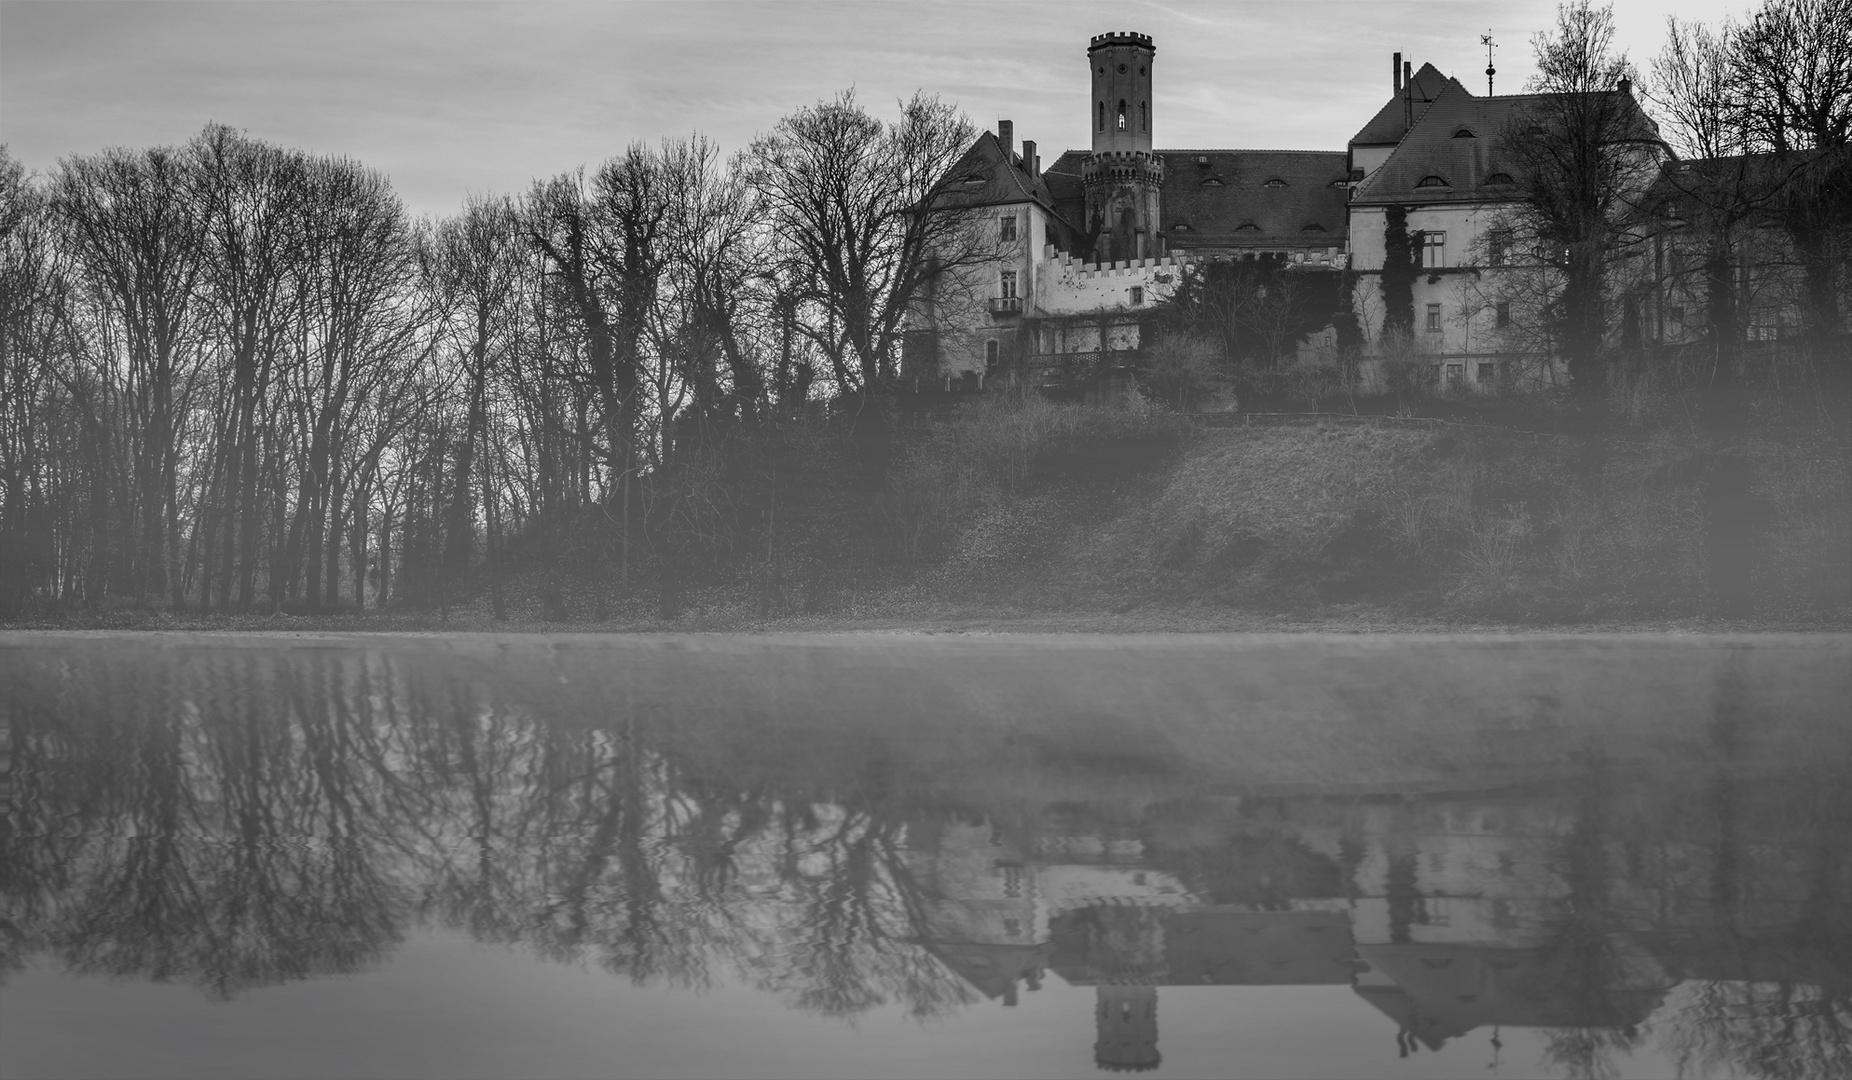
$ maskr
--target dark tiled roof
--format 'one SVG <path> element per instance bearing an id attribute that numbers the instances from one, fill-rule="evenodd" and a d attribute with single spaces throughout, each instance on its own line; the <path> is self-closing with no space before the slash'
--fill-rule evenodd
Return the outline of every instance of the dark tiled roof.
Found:
<path id="1" fill-rule="evenodd" d="M 1407 130 L 1404 94 L 1396 92 L 1378 112 L 1349 142 L 1353 145 L 1391 145 L 1399 142 Z M 1407 95 L 1412 104 L 1412 111 L 1417 122 L 1444 89 L 1456 88 L 1464 93 L 1464 87 L 1455 80 L 1443 75 L 1430 63 L 1424 63 L 1409 82 L 1410 90 Z"/>
<path id="2" fill-rule="evenodd" d="M 1165 162 L 1165 179 L 1161 193 L 1162 227 L 1171 247 L 1326 247 L 1343 245 L 1346 232 L 1346 153 L 1332 151 L 1160 150 Z M 1178 224 L 1188 225 L 1188 231 L 1179 231 Z"/>
<path id="3" fill-rule="evenodd" d="M 1345 153 L 1333 151 L 1170 149 L 1155 152 L 1164 159 L 1165 179 L 1161 192 L 1162 228 L 1171 247 L 1181 249 L 1212 247 L 1342 246 L 1346 232 Z M 1067 220 L 1084 231 L 1086 225 L 1081 168 L 1090 154 L 1072 149 L 1061 155 L 1044 173 L 1058 210 Z M 1268 180 L 1284 180 L 1284 187 L 1267 187 Z M 1189 225 L 1188 231 L 1176 231 L 1178 223 Z"/>
<path id="4" fill-rule="evenodd" d="M 1083 232 L 1086 225 L 1084 209 L 1085 203 L 1082 176 L 1082 168 L 1089 155 L 1087 151 L 1067 150 L 1044 170 L 1043 177 L 1054 200 L 1056 212 L 1070 225 Z"/>
<path id="5" fill-rule="evenodd" d="M 1550 99 L 1550 95 L 1517 95 L 1477 98 L 1456 85 L 1445 89 L 1401 141 L 1387 160 L 1358 187 L 1351 201 L 1362 204 L 1473 202 L 1512 197 L 1513 189 L 1487 185 L 1486 180 L 1502 173 L 1522 182 L 1518 166 L 1499 149 L 1504 138 L 1520 125 L 1527 110 Z M 1625 102 L 1639 139 L 1658 142 L 1658 131 L 1629 95 Z M 1433 187 L 1418 186 L 1428 177 L 1440 177 L 1446 185 Z M 1473 132 L 1473 137 L 1455 137 L 1463 129 Z"/>

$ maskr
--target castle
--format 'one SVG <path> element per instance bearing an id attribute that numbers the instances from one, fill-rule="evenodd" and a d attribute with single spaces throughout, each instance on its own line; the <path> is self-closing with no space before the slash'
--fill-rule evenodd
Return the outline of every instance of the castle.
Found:
<path id="1" fill-rule="evenodd" d="M 1382 278 L 1390 207 L 1399 207 L 1419 248 L 1413 300 L 1414 347 L 1428 358 L 1432 381 L 1452 392 L 1487 392 L 1516 378 L 1551 379 L 1550 363 L 1534 360 L 1520 372 L 1513 360 L 1526 354 L 1522 287 L 1515 302 L 1491 285 L 1512 266 L 1498 220 L 1517 200 L 1516 166 L 1501 157 L 1499 136 L 1513 131 L 1537 95 L 1476 96 L 1432 65 L 1392 60 L 1391 94 L 1341 150 L 1154 149 L 1156 46 L 1147 34 L 1116 32 L 1094 36 L 1088 44 L 1090 149 L 1065 151 L 1044 170 L 1034 140 L 1017 144 L 1010 120 L 980 135 L 956 167 L 942 207 L 963 215 L 990 246 L 986 255 L 944 273 L 919 305 L 903 350 L 902 375 L 914 384 L 973 389 L 1070 367 L 1078 354 L 1110 369 L 1111 355 L 1140 348 L 1145 318 L 1191 276 L 1216 261 L 1272 260 L 1295 273 L 1344 275 L 1367 358 L 1383 330 Z M 1622 87 L 1649 170 L 1669 155 L 1653 124 Z M 1335 345 L 1334 327 L 1291 344 L 1302 351 Z"/>

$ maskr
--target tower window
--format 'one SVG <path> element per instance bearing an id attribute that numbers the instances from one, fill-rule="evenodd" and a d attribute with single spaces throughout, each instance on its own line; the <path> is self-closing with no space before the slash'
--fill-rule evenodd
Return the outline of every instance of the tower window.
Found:
<path id="1" fill-rule="evenodd" d="M 1003 241 L 1014 241 L 1017 237 L 1017 217 L 1012 214 L 999 217 L 999 238 Z"/>
<path id="2" fill-rule="evenodd" d="M 1097 103 L 1097 130 L 1103 132 L 1105 129 L 1105 112 L 1104 101 Z"/>
<path id="3" fill-rule="evenodd" d="M 1140 108 L 1140 131 L 1148 131 L 1148 103 L 1141 101 Z"/>
<path id="4" fill-rule="evenodd" d="M 1127 129 L 1127 109 L 1125 100 L 1121 99 L 1118 106 L 1117 119 L 1117 129 L 1123 131 Z"/>
<path id="5" fill-rule="evenodd" d="M 1132 305 L 1141 305 L 1144 300 L 1144 289 L 1139 286 L 1133 286 L 1130 290 L 1130 301 Z"/>

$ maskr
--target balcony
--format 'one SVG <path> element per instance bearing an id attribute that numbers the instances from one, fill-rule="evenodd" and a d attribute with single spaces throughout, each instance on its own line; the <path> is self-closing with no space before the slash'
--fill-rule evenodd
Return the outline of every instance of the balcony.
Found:
<path id="1" fill-rule="evenodd" d="M 1008 296 L 1006 297 L 994 297 L 989 299 L 989 310 L 994 315 L 1021 315 L 1023 308 L 1023 298 L 1016 296 Z"/>

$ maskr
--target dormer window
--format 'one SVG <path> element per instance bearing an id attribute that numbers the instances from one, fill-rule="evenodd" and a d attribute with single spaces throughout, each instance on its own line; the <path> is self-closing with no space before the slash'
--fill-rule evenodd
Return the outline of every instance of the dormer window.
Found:
<path id="1" fill-rule="evenodd" d="M 1323 232 L 1327 231 L 1322 224 L 1315 222 L 1311 222 L 1302 227 L 1302 232 Z"/>
<path id="2" fill-rule="evenodd" d="M 1416 185 L 1416 188 L 1441 188 L 1450 186 L 1449 182 L 1444 178 L 1438 175 L 1431 174 L 1423 177 Z"/>
<path id="3" fill-rule="evenodd" d="M 1477 138 L 1476 134 L 1469 128 L 1465 127 L 1461 127 L 1454 132 L 1452 137 L 1457 139 L 1464 138 Z"/>
<path id="4" fill-rule="evenodd" d="M 1287 182 L 1280 178 L 1275 177 L 1268 180 L 1262 185 L 1267 188 L 1284 188 L 1288 186 Z"/>
<path id="5" fill-rule="evenodd" d="M 1186 223 L 1176 223 L 1171 228 L 1172 233 L 1184 232 L 1188 232 L 1192 231 L 1192 227 Z"/>
<path id="6" fill-rule="evenodd" d="M 1256 223 L 1249 221 L 1238 226 L 1235 231 L 1238 232 L 1256 232 L 1260 231 L 1259 227 Z"/>
<path id="7" fill-rule="evenodd" d="M 1211 177 L 1202 181 L 1201 187 L 1225 187 L 1224 181 L 1217 177 Z"/>
<path id="8" fill-rule="evenodd" d="M 1482 185 L 1487 187 L 1498 186 L 1509 186 L 1515 183 L 1514 179 L 1510 174 L 1503 172 L 1495 172 L 1485 178 Z"/>

